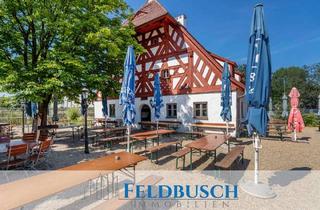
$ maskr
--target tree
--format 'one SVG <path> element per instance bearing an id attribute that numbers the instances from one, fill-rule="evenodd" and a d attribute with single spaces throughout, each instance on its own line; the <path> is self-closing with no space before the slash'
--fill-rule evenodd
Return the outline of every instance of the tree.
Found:
<path id="1" fill-rule="evenodd" d="M 306 68 L 296 67 L 290 67 L 286 68 L 281 68 L 272 74 L 272 92 L 271 94 L 274 105 L 278 107 L 281 107 L 282 100 L 281 99 L 284 93 L 288 95 L 292 87 L 296 87 L 299 91 L 301 95 L 300 100 L 300 107 L 305 108 L 315 108 L 317 105 L 317 97 L 319 93 L 320 89 L 320 83 L 315 82 L 315 77 Z"/>
<path id="2" fill-rule="evenodd" d="M 128 18 L 131 12 L 124 0 L 49 0 L 0 0 L 0 86 L 2 91 L 14 94 L 19 98 L 39 103 L 39 111 L 43 127 L 47 122 L 47 107 L 54 94 L 60 98 L 64 96 L 76 101 L 84 86 L 90 90 L 90 98 L 95 97 L 95 90 L 101 90 L 109 95 L 114 94 L 119 89 L 118 79 L 121 75 L 123 62 L 127 46 L 131 44 L 136 46 L 139 52 L 141 48 L 133 37 L 135 32 L 131 24 L 123 25 L 123 21 Z"/>

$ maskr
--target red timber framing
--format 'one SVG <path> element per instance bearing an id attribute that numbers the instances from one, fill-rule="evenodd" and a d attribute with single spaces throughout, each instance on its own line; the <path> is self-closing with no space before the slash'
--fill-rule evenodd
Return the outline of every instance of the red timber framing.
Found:
<path id="1" fill-rule="evenodd" d="M 136 82 L 136 97 L 148 97 L 153 95 L 153 86 L 154 76 L 156 72 L 160 73 L 162 91 L 163 95 L 167 95 L 220 92 L 221 90 L 221 80 L 224 62 L 228 63 L 230 67 L 232 76 L 231 80 L 232 84 L 232 89 L 243 92 L 244 88 L 244 84 L 237 80 L 241 80 L 241 75 L 235 72 L 236 63 L 209 52 L 189 33 L 185 27 L 180 24 L 162 7 L 158 1 L 155 0 L 148 3 L 137 12 L 140 19 L 138 22 L 134 17 L 132 21 L 136 27 L 136 38 L 141 45 L 145 48 L 145 52 L 137 57 Z M 154 19 L 148 17 L 150 21 L 139 24 L 139 21 L 142 20 L 141 13 L 146 17 L 154 13 L 153 8 L 156 8 L 160 16 L 154 16 Z M 166 71 L 166 77 L 164 77 L 164 71 Z M 239 75 L 236 80 L 235 75 Z"/>

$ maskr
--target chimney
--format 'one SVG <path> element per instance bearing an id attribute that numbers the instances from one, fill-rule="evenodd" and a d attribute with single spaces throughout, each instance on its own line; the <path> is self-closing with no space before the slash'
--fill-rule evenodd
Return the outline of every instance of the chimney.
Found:
<path id="1" fill-rule="evenodd" d="M 175 18 L 179 23 L 185 27 L 186 27 L 187 23 L 187 19 L 186 15 L 183 14 Z"/>

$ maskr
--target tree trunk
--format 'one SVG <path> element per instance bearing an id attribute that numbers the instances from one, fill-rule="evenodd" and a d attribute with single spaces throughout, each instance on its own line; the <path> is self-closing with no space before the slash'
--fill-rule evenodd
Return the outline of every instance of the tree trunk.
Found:
<path id="1" fill-rule="evenodd" d="M 39 103 L 39 116 L 41 120 L 41 127 L 43 127 L 47 126 L 48 111 L 48 107 L 51 100 L 52 95 L 50 94 L 51 95 L 47 95 L 41 103 Z M 45 132 L 42 132 L 45 130 L 43 130 L 42 129 L 41 134 Z"/>

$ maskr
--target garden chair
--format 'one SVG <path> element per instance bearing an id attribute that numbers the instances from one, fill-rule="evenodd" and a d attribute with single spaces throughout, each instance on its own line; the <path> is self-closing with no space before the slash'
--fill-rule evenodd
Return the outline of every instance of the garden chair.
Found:
<path id="1" fill-rule="evenodd" d="M 22 139 L 24 141 L 35 141 L 36 139 L 36 134 L 34 133 L 24 133 Z"/>
<path id="2" fill-rule="evenodd" d="M 0 164 L 0 168 L 3 168 L 7 170 L 10 168 L 17 168 L 21 166 L 24 166 L 27 160 L 28 145 L 26 144 L 21 144 L 19 145 L 13 145 L 9 146 L 7 153 L 7 160 L 4 162 Z"/>
<path id="3" fill-rule="evenodd" d="M 32 151 L 31 155 L 29 156 L 30 166 L 30 167 L 34 169 L 36 165 L 37 165 L 40 163 L 45 163 L 48 165 L 50 165 L 46 162 L 50 152 L 52 143 L 53 143 L 53 140 L 49 138 L 46 139 L 40 142 L 39 146 L 35 147 Z"/>

